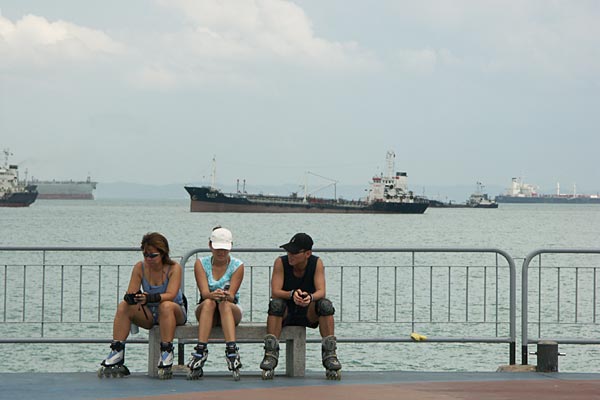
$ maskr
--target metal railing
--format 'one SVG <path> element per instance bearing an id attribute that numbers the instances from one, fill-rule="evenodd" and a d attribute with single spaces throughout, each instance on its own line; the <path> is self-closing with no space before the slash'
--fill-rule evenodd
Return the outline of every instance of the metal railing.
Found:
<path id="1" fill-rule="evenodd" d="M 522 350 L 521 358 L 523 366 L 528 363 L 528 345 L 543 340 L 549 340 L 565 344 L 600 344 L 600 339 L 596 339 L 599 321 L 598 308 L 598 274 L 600 267 L 600 249 L 538 249 L 528 254 L 523 262 L 521 282 L 522 290 L 522 312 L 521 316 Z M 530 328 L 536 328 L 536 337 L 529 337 Z M 571 336 L 566 338 L 563 332 L 569 332 Z M 529 286 L 530 281 L 535 279 L 534 286 Z M 537 260 L 537 265 L 532 265 L 533 260 Z M 537 301 L 530 302 L 530 297 Z"/>
<path id="2" fill-rule="evenodd" d="M 410 332 L 426 333 L 429 342 L 478 343 L 509 343 L 509 363 L 515 364 L 516 334 L 516 275 L 513 260 L 506 252 L 497 249 L 449 248 L 392 248 L 370 249 L 358 248 L 336 249 L 323 248 L 314 250 L 325 262 L 328 296 L 336 307 L 336 330 L 340 342 L 410 342 Z M 92 343 L 107 342 L 116 307 L 128 285 L 131 268 L 139 258 L 139 248 L 0 247 L 0 302 L 0 343 Z M 246 273 L 240 293 L 240 301 L 245 310 L 244 321 L 265 322 L 270 291 L 270 279 L 273 261 L 281 249 L 235 249 L 235 256 L 245 261 Z M 189 251 L 180 258 L 184 270 L 182 287 L 190 302 L 190 315 L 198 295 L 193 273 L 193 262 L 198 255 L 210 254 L 206 247 Z M 142 338 L 127 342 L 147 342 Z"/>

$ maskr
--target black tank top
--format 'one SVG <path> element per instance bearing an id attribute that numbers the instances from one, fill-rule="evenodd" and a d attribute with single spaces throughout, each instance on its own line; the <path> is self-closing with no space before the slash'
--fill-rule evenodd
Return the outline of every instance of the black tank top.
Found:
<path id="1" fill-rule="evenodd" d="M 296 277 L 293 272 L 293 267 L 289 264 L 288 255 L 280 257 L 283 264 L 284 275 L 283 290 L 289 291 L 294 290 L 299 288 L 303 291 L 310 293 L 314 293 L 316 291 L 314 282 L 314 278 L 318 257 L 312 254 L 309 258 L 303 277 Z"/>

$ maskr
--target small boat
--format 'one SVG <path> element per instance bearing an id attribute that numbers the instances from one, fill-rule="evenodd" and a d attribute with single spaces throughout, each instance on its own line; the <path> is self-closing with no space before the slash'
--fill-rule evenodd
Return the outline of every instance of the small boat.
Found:
<path id="1" fill-rule="evenodd" d="M 0 166 L 0 207 L 27 207 L 35 201 L 38 194 L 35 185 L 27 185 L 20 183 L 18 175 L 18 166 L 9 164 L 8 161 L 9 156 L 12 155 L 8 149 L 4 149 L 5 160 L 4 165 Z"/>
<path id="2" fill-rule="evenodd" d="M 466 202 L 467 206 L 474 208 L 498 208 L 498 204 L 495 200 L 490 199 L 487 193 L 483 193 L 484 187 L 481 182 L 477 182 L 477 189 L 475 193 L 471 194 L 470 198 Z"/>
<path id="3" fill-rule="evenodd" d="M 481 182 L 477 182 L 477 187 L 476 192 L 470 195 L 469 199 L 464 203 L 456 203 L 448 202 L 448 203 L 437 200 L 430 200 L 430 207 L 439 208 L 498 208 L 498 204 L 494 200 L 490 199 L 487 193 L 483 193 L 484 187 Z"/>
<path id="4" fill-rule="evenodd" d="M 294 192 L 288 196 L 253 194 L 248 194 L 245 189 L 236 193 L 224 193 L 214 186 L 215 167 L 213 158 L 212 186 L 192 186 L 184 186 L 191 199 L 190 212 L 233 212 L 266 213 L 361 213 L 384 214 L 423 214 L 429 205 L 429 200 L 424 197 L 418 196 L 407 189 L 407 174 L 403 172 L 394 172 L 394 163 L 395 155 L 393 151 L 388 151 L 386 156 L 387 170 L 385 175 L 375 176 L 371 181 L 367 198 L 359 200 L 347 200 L 336 198 L 331 199 L 315 197 L 308 194 L 306 188 L 303 197 Z"/>

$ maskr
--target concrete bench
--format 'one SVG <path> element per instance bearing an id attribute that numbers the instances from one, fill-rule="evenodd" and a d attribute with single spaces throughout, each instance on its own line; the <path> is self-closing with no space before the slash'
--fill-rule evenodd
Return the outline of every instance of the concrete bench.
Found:
<path id="1" fill-rule="evenodd" d="M 283 329 L 279 339 L 281 344 L 285 343 L 286 351 L 286 375 L 293 377 L 303 377 L 305 374 L 306 352 L 306 328 L 299 326 L 286 326 Z M 239 343 L 262 343 L 266 332 L 266 324 L 242 323 L 236 327 L 236 338 Z M 158 370 L 157 366 L 160 355 L 160 336 L 159 327 L 155 326 L 149 332 L 148 371 L 148 375 L 152 377 L 158 377 Z M 197 340 L 198 334 L 198 325 L 185 325 L 176 327 L 175 336 L 175 340 L 179 341 L 184 340 Z M 224 336 L 221 327 L 213 327 L 210 336 L 210 342 L 214 339 L 224 341 Z"/>

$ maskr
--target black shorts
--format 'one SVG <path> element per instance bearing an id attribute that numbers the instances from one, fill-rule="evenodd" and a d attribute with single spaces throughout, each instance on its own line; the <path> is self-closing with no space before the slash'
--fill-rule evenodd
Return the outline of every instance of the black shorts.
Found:
<path id="1" fill-rule="evenodd" d="M 317 328 L 319 324 L 318 320 L 313 323 L 310 322 L 307 317 L 307 308 L 298 307 L 294 304 L 290 306 L 288 303 L 288 312 L 285 318 L 283 319 L 282 326 L 302 326 L 312 328 Z"/>

